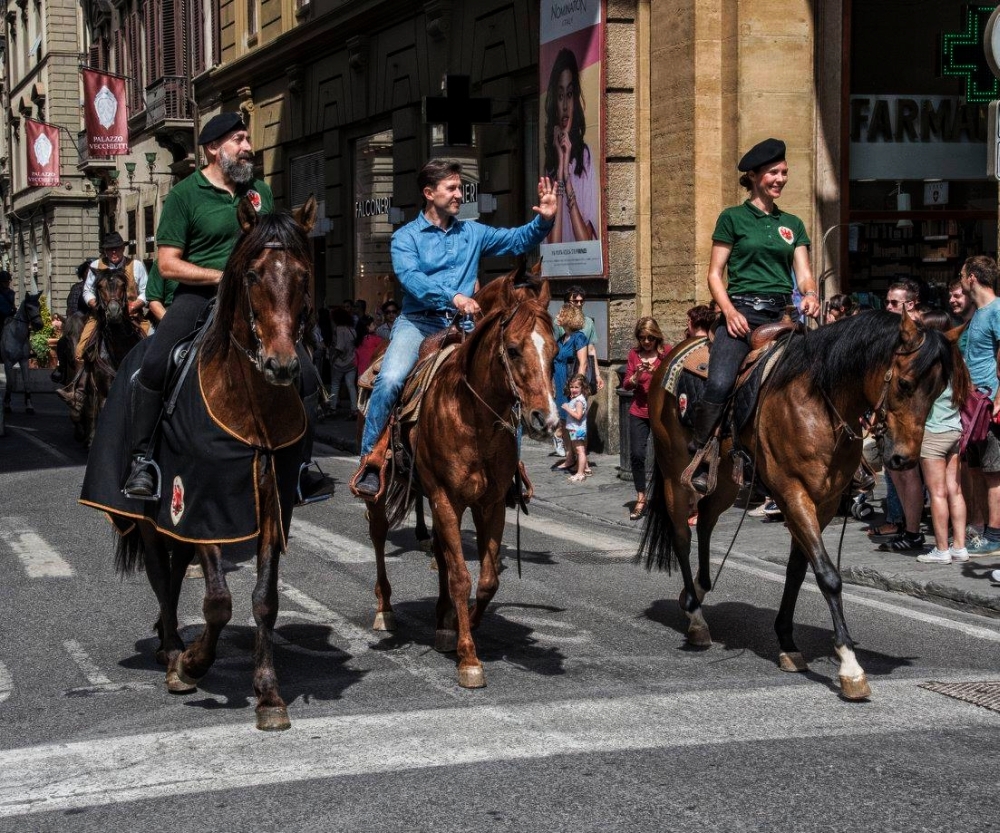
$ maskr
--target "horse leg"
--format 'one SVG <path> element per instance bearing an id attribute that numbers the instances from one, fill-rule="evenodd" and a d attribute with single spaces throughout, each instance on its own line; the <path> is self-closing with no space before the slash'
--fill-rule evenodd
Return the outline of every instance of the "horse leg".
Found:
<path id="1" fill-rule="evenodd" d="M 786 579 L 780 607 L 775 622 L 775 629 L 781 650 L 779 657 L 779 666 L 784 672 L 800 672 L 809 670 L 807 664 L 794 642 L 793 629 L 794 612 L 799 592 L 808 568 L 808 561 L 805 553 L 793 539 L 786 572 Z"/>
<path id="2" fill-rule="evenodd" d="M 489 507 L 473 507 L 473 516 L 477 532 L 477 537 L 480 560 L 480 569 L 476 592 L 476 600 L 470 618 L 471 629 L 478 628 L 486 609 L 496 592 L 499 584 L 498 571 L 498 554 L 505 522 L 505 506 L 502 501 Z"/>
<path id="3" fill-rule="evenodd" d="M 449 573 L 442 543 L 438 535 L 434 534 L 432 538 L 432 552 L 434 556 L 439 580 L 439 594 L 435 610 L 436 621 L 435 640 L 434 649 L 442 653 L 449 653 L 457 650 L 457 636 L 454 606 L 451 599 L 448 579 Z"/>
<path id="4" fill-rule="evenodd" d="M 26 358 L 21 361 L 21 371 L 22 381 L 24 388 L 23 392 L 24 396 L 25 410 L 26 414 L 31 415 L 35 414 L 31 399 L 31 393 L 29 383 L 29 370 L 28 361 Z"/>
<path id="5" fill-rule="evenodd" d="M 863 700 L 870 697 L 871 691 L 864 671 L 858 662 L 854 650 L 854 644 L 849 634 L 844 616 L 841 596 L 842 580 L 826 549 L 820 531 L 833 518 L 839 497 L 818 507 L 811 500 L 805 492 L 776 488 L 776 499 L 786 518 L 791 533 L 811 562 L 820 589 L 829 606 L 833 622 L 835 651 L 840 659 L 839 680 L 843 697 L 849 700 Z"/>
<path id="6" fill-rule="evenodd" d="M 147 578 L 159 604 L 159 615 L 153 627 L 159 638 L 159 645 L 155 653 L 156 661 L 167 668 L 165 683 L 169 692 L 176 693 L 185 693 L 195 690 L 195 686 L 181 681 L 176 672 L 177 660 L 185 647 L 179 633 L 177 617 L 177 597 L 171 590 L 171 556 L 162 539 L 150 525 L 143 523 L 140 528 L 145 552 L 144 565 Z"/>
<path id="7" fill-rule="evenodd" d="M 455 615 L 457 639 L 456 649 L 458 654 L 458 681 L 460 686 L 467 688 L 477 688 L 486 686 L 483 668 L 477 656 L 474 641 L 471 635 L 469 600 L 471 588 L 471 578 L 464 558 L 460 530 L 461 515 L 442 492 L 430 496 L 433 515 L 432 519 L 436 536 L 440 541 L 447 572 L 448 589 Z"/>
<path id="8" fill-rule="evenodd" d="M 258 578 L 253 594 L 253 612 L 257 628 L 254 655 L 254 690 L 257 697 L 256 716 L 258 729 L 265 731 L 281 731 L 291 727 L 286 704 L 281 697 L 273 662 L 273 632 L 278 613 L 278 572 L 281 550 L 281 531 L 278 527 L 277 519 L 266 519 L 267 527 L 262 533 L 258 554 L 257 567 Z"/>
<path id="9" fill-rule="evenodd" d="M 6 415 L 12 413 L 12 395 L 14 387 L 14 362 L 4 358 L 5 386 L 3 401 L 3 410 Z"/>
<path id="10" fill-rule="evenodd" d="M 205 577 L 205 593 L 203 601 L 203 611 L 205 626 L 201 634 L 178 658 L 177 675 L 183 683 L 196 686 L 199 679 L 205 675 L 215 659 L 219 635 L 232 616 L 232 599 L 226 581 L 222 564 L 221 548 L 217 545 L 197 545 L 196 549 L 200 557 Z"/>
<path id="11" fill-rule="evenodd" d="M 433 545 L 431 535 L 428 531 L 425 518 L 424 499 L 422 495 L 418 495 L 415 505 L 416 522 L 415 525 L 415 533 L 418 544 L 421 550 L 428 552 L 432 551 Z"/>
<path id="12" fill-rule="evenodd" d="M 375 552 L 377 575 L 374 591 L 376 598 L 376 613 L 372 629 L 379 631 L 395 631 L 394 615 L 391 604 L 391 586 L 388 580 L 385 564 L 385 548 L 388 530 L 385 506 L 385 496 L 381 500 L 369 507 L 367 512 L 370 536 Z"/>

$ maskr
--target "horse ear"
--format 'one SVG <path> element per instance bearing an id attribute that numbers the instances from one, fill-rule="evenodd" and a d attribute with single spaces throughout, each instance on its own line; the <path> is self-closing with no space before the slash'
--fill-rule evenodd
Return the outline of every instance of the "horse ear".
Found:
<path id="1" fill-rule="evenodd" d="M 256 210 L 248 197 L 243 197 L 238 204 L 237 213 L 237 220 L 243 233 L 249 233 L 257 223 L 258 215 Z"/>
<path id="2" fill-rule="evenodd" d="M 957 327 L 947 330 L 944 334 L 950 343 L 957 343 L 960 337 L 967 327 L 968 322 L 965 322 Z"/>
<path id="3" fill-rule="evenodd" d="M 305 204 L 295 211 L 293 215 L 296 222 L 304 229 L 307 234 L 312 230 L 315 225 L 317 217 L 317 201 L 311 193 Z"/>
<path id="4" fill-rule="evenodd" d="M 550 285 L 548 280 L 542 280 L 539 285 L 538 296 L 538 300 L 542 306 L 547 307 L 551 299 L 551 292 Z"/>
<path id="5" fill-rule="evenodd" d="M 901 321 L 900 326 L 901 340 L 904 347 L 908 349 L 915 347 L 920 337 L 920 330 L 914 321 L 904 309 L 900 317 Z"/>

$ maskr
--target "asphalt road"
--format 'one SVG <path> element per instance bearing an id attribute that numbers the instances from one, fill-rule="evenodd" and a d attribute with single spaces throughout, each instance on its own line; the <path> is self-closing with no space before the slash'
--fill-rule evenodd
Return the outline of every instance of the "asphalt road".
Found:
<path id="1" fill-rule="evenodd" d="M 829 612 L 810 577 L 799 601 L 797 638 L 812 670 L 794 675 L 779 671 L 772 623 L 783 581 L 783 568 L 745 553 L 732 555 L 705 611 L 716 644 L 701 652 L 684 647 L 685 620 L 676 604 L 680 577 L 648 573 L 633 564 L 634 532 L 537 510 L 522 523 L 522 578 L 517 578 L 511 526 L 499 592 L 476 637 L 488 684 L 475 692 L 457 687 L 454 656 L 432 650 L 437 577 L 408 527 L 392 534 L 389 567 L 399 628 L 393 635 L 372 632 L 374 571 L 363 508 L 341 487 L 333 500 L 296 510 L 289 554 L 284 558 L 276 667 L 293 724 L 284 734 L 253 729 L 250 595 L 253 555 L 240 547 L 228 553 L 235 616 L 223 635 L 218 661 L 195 694 L 170 696 L 152 654 L 155 601 L 142 575 L 120 580 L 112 570 L 112 531 L 100 513 L 75 504 L 86 455 L 72 444 L 61 411 L 38 396 L 39 417 L 10 416 L 0 447 L 0 611 L 0 831 L 214 830 L 225 831 L 609 831 L 613 830 L 1000 831 L 996 751 L 1000 743 L 1000 714 L 919 687 L 922 682 L 1000 680 L 1000 631 L 997 621 L 858 586 L 844 592 L 848 620 L 874 693 L 869 703 L 847 703 L 838 696 Z M 198 633 L 202 585 L 189 579 L 181 602 L 185 638 Z M 331 453 L 320 461 L 342 484 L 354 460 Z M 474 575 L 474 534 L 465 537 Z"/>

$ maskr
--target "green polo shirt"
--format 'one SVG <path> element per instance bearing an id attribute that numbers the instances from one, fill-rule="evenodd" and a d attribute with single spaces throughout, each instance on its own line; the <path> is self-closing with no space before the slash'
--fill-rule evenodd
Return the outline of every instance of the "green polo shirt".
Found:
<path id="1" fill-rule="evenodd" d="M 174 293 L 180 283 L 175 280 L 165 280 L 159 271 L 157 262 L 154 261 L 148 275 L 146 287 L 146 302 L 158 301 L 168 308 L 173 301 Z"/>
<path id="2" fill-rule="evenodd" d="M 804 226 L 799 218 L 774 206 L 771 214 L 766 214 L 747 200 L 741 205 L 725 209 L 719 216 L 712 240 L 733 247 L 727 264 L 728 278 L 727 290 L 730 295 L 760 293 L 790 294 L 792 290 L 792 277 L 794 252 L 797 247 L 811 245 Z"/>
<path id="3" fill-rule="evenodd" d="M 223 270 L 241 231 L 236 218 L 236 208 L 242 196 L 250 195 L 260 213 L 271 213 L 273 209 L 273 194 L 265 182 L 258 180 L 239 186 L 234 194 L 212 185 L 200 169 L 173 187 L 164 202 L 156 237 L 157 245 L 183 249 L 182 259 L 205 268 Z"/>

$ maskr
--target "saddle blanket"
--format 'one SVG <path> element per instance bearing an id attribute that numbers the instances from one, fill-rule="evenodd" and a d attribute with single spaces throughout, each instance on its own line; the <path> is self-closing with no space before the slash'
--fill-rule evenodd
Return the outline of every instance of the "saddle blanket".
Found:
<path id="1" fill-rule="evenodd" d="M 199 372 L 186 374 L 174 412 L 164 418 L 158 431 L 155 458 L 161 469 L 161 497 L 158 502 L 127 499 L 121 490 L 130 470 L 128 390 L 131 378 L 139 367 L 148 343 L 142 342 L 128 354 L 113 383 L 107 402 L 100 415 L 79 502 L 105 511 L 122 535 L 131 529 L 136 519 L 147 519 L 163 534 L 183 542 L 221 544 L 253 539 L 258 535 L 261 509 L 257 484 L 259 475 L 268 471 L 277 478 L 282 526 L 286 541 L 301 463 L 305 421 L 303 408 L 303 430 L 292 443 L 277 449 L 255 448 L 241 441 L 213 418 L 202 395 Z"/>

